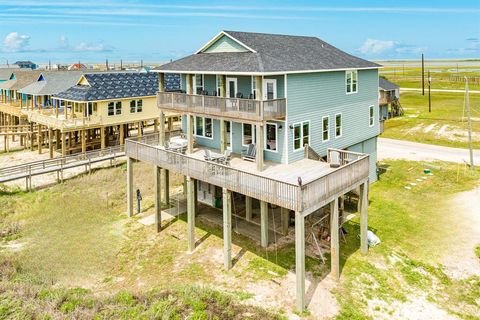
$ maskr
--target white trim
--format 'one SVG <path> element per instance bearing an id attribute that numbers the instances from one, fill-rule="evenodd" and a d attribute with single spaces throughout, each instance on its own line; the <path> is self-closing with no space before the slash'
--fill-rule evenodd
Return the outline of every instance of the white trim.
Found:
<path id="1" fill-rule="evenodd" d="M 370 105 L 368 110 L 369 114 L 368 121 L 369 121 L 369 127 L 373 127 L 375 124 L 375 109 L 374 111 L 375 105 Z M 373 116 L 370 116 L 370 112 L 371 108 L 373 111 Z M 372 124 L 370 124 L 370 122 L 372 122 Z M 374 121 L 371 121 L 372 119 Z"/>
<path id="2" fill-rule="evenodd" d="M 322 143 L 324 143 L 330 141 L 330 117 L 327 115 L 322 117 L 321 129 L 322 135 Z M 327 119 L 327 129 L 326 131 L 328 136 L 327 139 L 324 139 L 325 128 L 324 127 L 324 119 Z"/>
<path id="3" fill-rule="evenodd" d="M 235 98 L 238 91 L 238 78 L 232 77 L 226 77 L 225 84 L 226 88 L 225 93 L 226 91 L 226 97 L 230 97 L 229 93 L 230 93 L 229 81 L 234 81 L 235 85 L 234 86 L 235 93 L 234 91 L 234 98 Z"/>
<path id="4" fill-rule="evenodd" d="M 293 129 L 292 130 L 292 148 L 294 153 L 297 152 L 302 151 L 304 150 L 303 137 L 304 139 L 303 130 L 303 125 L 306 123 L 308 123 L 309 131 L 308 139 L 308 143 L 310 146 L 311 136 L 311 131 L 310 120 L 304 120 L 306 121 L 297 122 L 292 124 Z M 296 125 L 300 125 L 300 137 L 301 147 L 297 149 L 295 149 L 295 135 L 294 137 L 295 127 Z"/>
<path id="5" fill-rule="evenodd" d="M 193 135 L 196 137 L 213 140 L 214 136 L 214 131 L 213 118 L 202 116 L 196 116 L 195 114 L 194 119 L 194 123 L 193 127 L 194 131 Z M 209 137 L 205 136 L 205 132 L 206 124 L 205 119 L 207 119 L 207 118 L 211 120 L 211 130 L 212 134 L 211 137 Z M 203 135 L 197 135 L 197 118 L 202 118 L 203 128 Z"/>
<path id="6" fill-rule="evenodd" d="M 151 72 L 169 73 L 188 74 L 192 74 L 196 73 L 201 74 L 213 74 L 236 75 L 244 75 L 251 76 L 249 75 L 265 76 L 269 76 L 291 74 L 316 73 L 323 72 L 343 71 L 364 70 L 376 70 L 384 68 L 382 67 L 367 67 L 363 68 L 348 68 L 326 69 L 300 70 L 288 71 L 263 72 L 239 72 L 223 71 L 219 70 L 215 71 L 196 71 L 174 70 L 151 70 Z"/>
<path id="7" fill-rule="evenodd" d="M 198 50 L 194 53 L 197 54 L 198 54 L 209 48 L 209 47 L 224 35 L 233 40 L 240 45 L 249 51 L 253 52 L 251 53 L 255 53 L 257 52 L 240 41 L 224 31 L 221 31 L 203 46 Z"/>
<path id="8" fill-rule="evenodd" d="M 264 150 L 267 151 L 274 153 L 278 153 L 279 146 L 278 131 L 278 124 L 273 122 L 266 122 L 264 126 Z M 276 150 L 268 149 L 267 148 L 267 125 L 274 125 L 275 127 L 276 145 Z"/>
<path id="9" fill-rule="evenodd" d="M 343 117 L 342 113 L 336 113 L 335 115 L 334 124 L 335 138 L 339 138 L 343 136 Z M 336 119 L 339 114 L 340 116 L 340 121 L 341 119 L 340 128 L 340 135 L 337 135 L 337 126 Z"/>

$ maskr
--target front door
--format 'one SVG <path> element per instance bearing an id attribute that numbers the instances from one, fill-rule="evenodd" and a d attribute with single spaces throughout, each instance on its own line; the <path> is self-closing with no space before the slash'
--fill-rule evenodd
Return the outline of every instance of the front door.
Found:
<path id="1" fill-rule="evenodd" d="M 226 92 L 226 96 L 229 98 L 235 98 L 237 93 L 237 78 L 226 78 L 226 85 L 227 83 Z"/>
<path id="2" fill-rule="evenodd" d="M 277 84 L 276 79 L 264 79 L 263 88 L 263 99 L 266 100 L 270 100 L 277 99 Z"/>

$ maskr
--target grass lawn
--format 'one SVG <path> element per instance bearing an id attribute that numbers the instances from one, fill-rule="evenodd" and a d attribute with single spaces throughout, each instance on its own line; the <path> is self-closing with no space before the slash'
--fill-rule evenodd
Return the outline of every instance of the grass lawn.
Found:
<path id="1" fill-rule="evenodd" d="M 425 86 L 427 89 L 428 71 L 429 69 L 432 80 L 431 85 L 433 89 L 454 89 L 465 90 L 465 83 L 451 77 L 458 77 L 463 78 L 464 76 L 471 77 L 478 77 L 479 72 L 478 71 L 479 67 L 475 66 L 461 66 L 458 73 L 456 72 L 456 68 L 451 66 L 435 66 L 429 67 L 426 61 L 425 74 Z M 421 67 L 404 66 L 388 66 L 380 69 L 380 75 L 384 76 L 389 80 L 397 84 L 403 88 L 422 88 L 421 77 Z M 470 90 L 480 90 L 480 83 L 473 83 L 472 81 L 469 85 Z"/>
<path id="2" fill-rule="evenodd" d="M 196 233 L 199 245 L 191 255 L 187 251 L 186 226 L 184 215 L 170 223 L 159 235 L 152 226 L 143 226 L 137 221 L 140 217 L 129 218 L 125 216 L 125 166 L 97 171 L 46 189 L 28 193 L 5 191 L 0 195 L 1 216 L 0 285 L 0 318 L 76 318 L 83 319 L 100 318 L 231 319 L 281 319 L 292 315 L 294 303 L 291 293 L 294 283 L 288 280 L 295 266 L 294 245 L 280 246 L 278 250 L 264 250 L 247 237 L 233 233 L 233 256 L 237 258 L 232 271 L 223 271 L 222 230 L 198 219 Z M 341 281 L 333 291 L 340 306 L 339 319 L 389 318 L 404 308 L 415 308 L 414 301 L 420 301 L 436 308 L 429 311 L 455 314 L 462 318 L 480 316 L 476 302 L 480 297 L 478 277 L 462 280 L 450 279 L 438 265 L 439 258 L 450 246 L 455 229 L 444 227 L 454 225 L 454 215 L 438 211 L 454 193 L 470 189 L 480 182 L 480 172 L 472 177 L 457 171 L 457 166 L 441 164 L 442 168 L 410 191 L 403 187 L 422 175 L 423 166 L 415 162 L 389 161 L 383 165 L 389 169 L 370 190 L 369 225 L 382 240 L 382 244 L 370 250 L 368 257 L 359 254 L 358 220 L 347 224 L 348 235 L 340 250 L 342 270 Z M 135 164 L 135 188 L 142 190 L 144 210 L 152 212 L 153 196 L 153 175 L 151 165 Z M 329 271 L 329 261 L 325 266 L 317 259 L 306 257 L 307 273 L 320 281 Z M 178 184 L 182 179 L 172 178 L 172 184 Z M 306 313 L 305 319 L 316 318 Z"/>
<path id="3" fill-rule="evenodd" d="M 432 104 L 432 112 L 428 113 L 428 95 L 423 96 L 418 92 L 402 92 L 400 100 L 405 112 L 404 116 L 387 120 L 385 124 L 385 131 L 381 137 L 406 140 L 417 142 L 463 148 L 468 147 L 467 131 L 467 126 L 466 119 L 464 115 L 464 94 L 460 93 L 433 93 L 431 98 Z M 470 100 L 474 148 L 480 148 L 480 95 L 476 94 L 470 94 Z"/>

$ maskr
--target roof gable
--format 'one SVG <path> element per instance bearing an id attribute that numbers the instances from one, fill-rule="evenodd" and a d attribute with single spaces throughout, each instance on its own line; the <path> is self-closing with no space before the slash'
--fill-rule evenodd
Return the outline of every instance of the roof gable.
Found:
<path id="1" fill-rule="evenodd" d="M 82 75 L 80 79 L 78 80 L 77 85 L 90 86 L 90 84 L 85 76 L 86 75 Z"/>
<path id="2" fill-rule="evenodd" d="M 237 39 L 226 32 L 223 30 L 201 48 L 195 54 L 202 53 L 208 53 L 229 52 L 251 52 L 255 53 L 256 51 L 243 43 Z"/>

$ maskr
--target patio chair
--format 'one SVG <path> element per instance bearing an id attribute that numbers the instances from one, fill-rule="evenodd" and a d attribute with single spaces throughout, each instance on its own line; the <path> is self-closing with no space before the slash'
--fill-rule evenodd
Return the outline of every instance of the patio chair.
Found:
<path id="1" fill-rule="evenodd" d="M 210 150 L 204 150 L 205 153 L 204 158 L 207 161 L 212 161 L 211 153 Z"/>
<path id="2" fill-rule="evenodd" d="M 221 163 L 225 165 L 230 165 L 231 158 L 232 158 L 231 154 L 231 150 L 225 150 L 224 155 L 225 156 L 221 159 Z"/>
<path id="3" fill-rule="evenodd" d="M 236 98 L 238 98 L 242 99 L 243 97 L 243 93 L 239 92 L 236 94 Z"/>
<path id="4" fill-rule="evenodd" d="M 335 150 L 331 150 L 330 153 L 330 167 L 332 168 L 336 168 L 340 167 L 340 154 L 339 152 Z"/>
<path id="5" fill-rule="evenodd" d="M 212 96 L 217 96 L 217 91 L 213 90 L 215 91 L 212 91 Z"/>
<path id="6" fill-rule="evenodd" d="M 255 144 L 249 144 L 246 151 L 242 152 L 242 159 L 245 160 L 254 162 L 256 158 L 256 148 Z"/>

